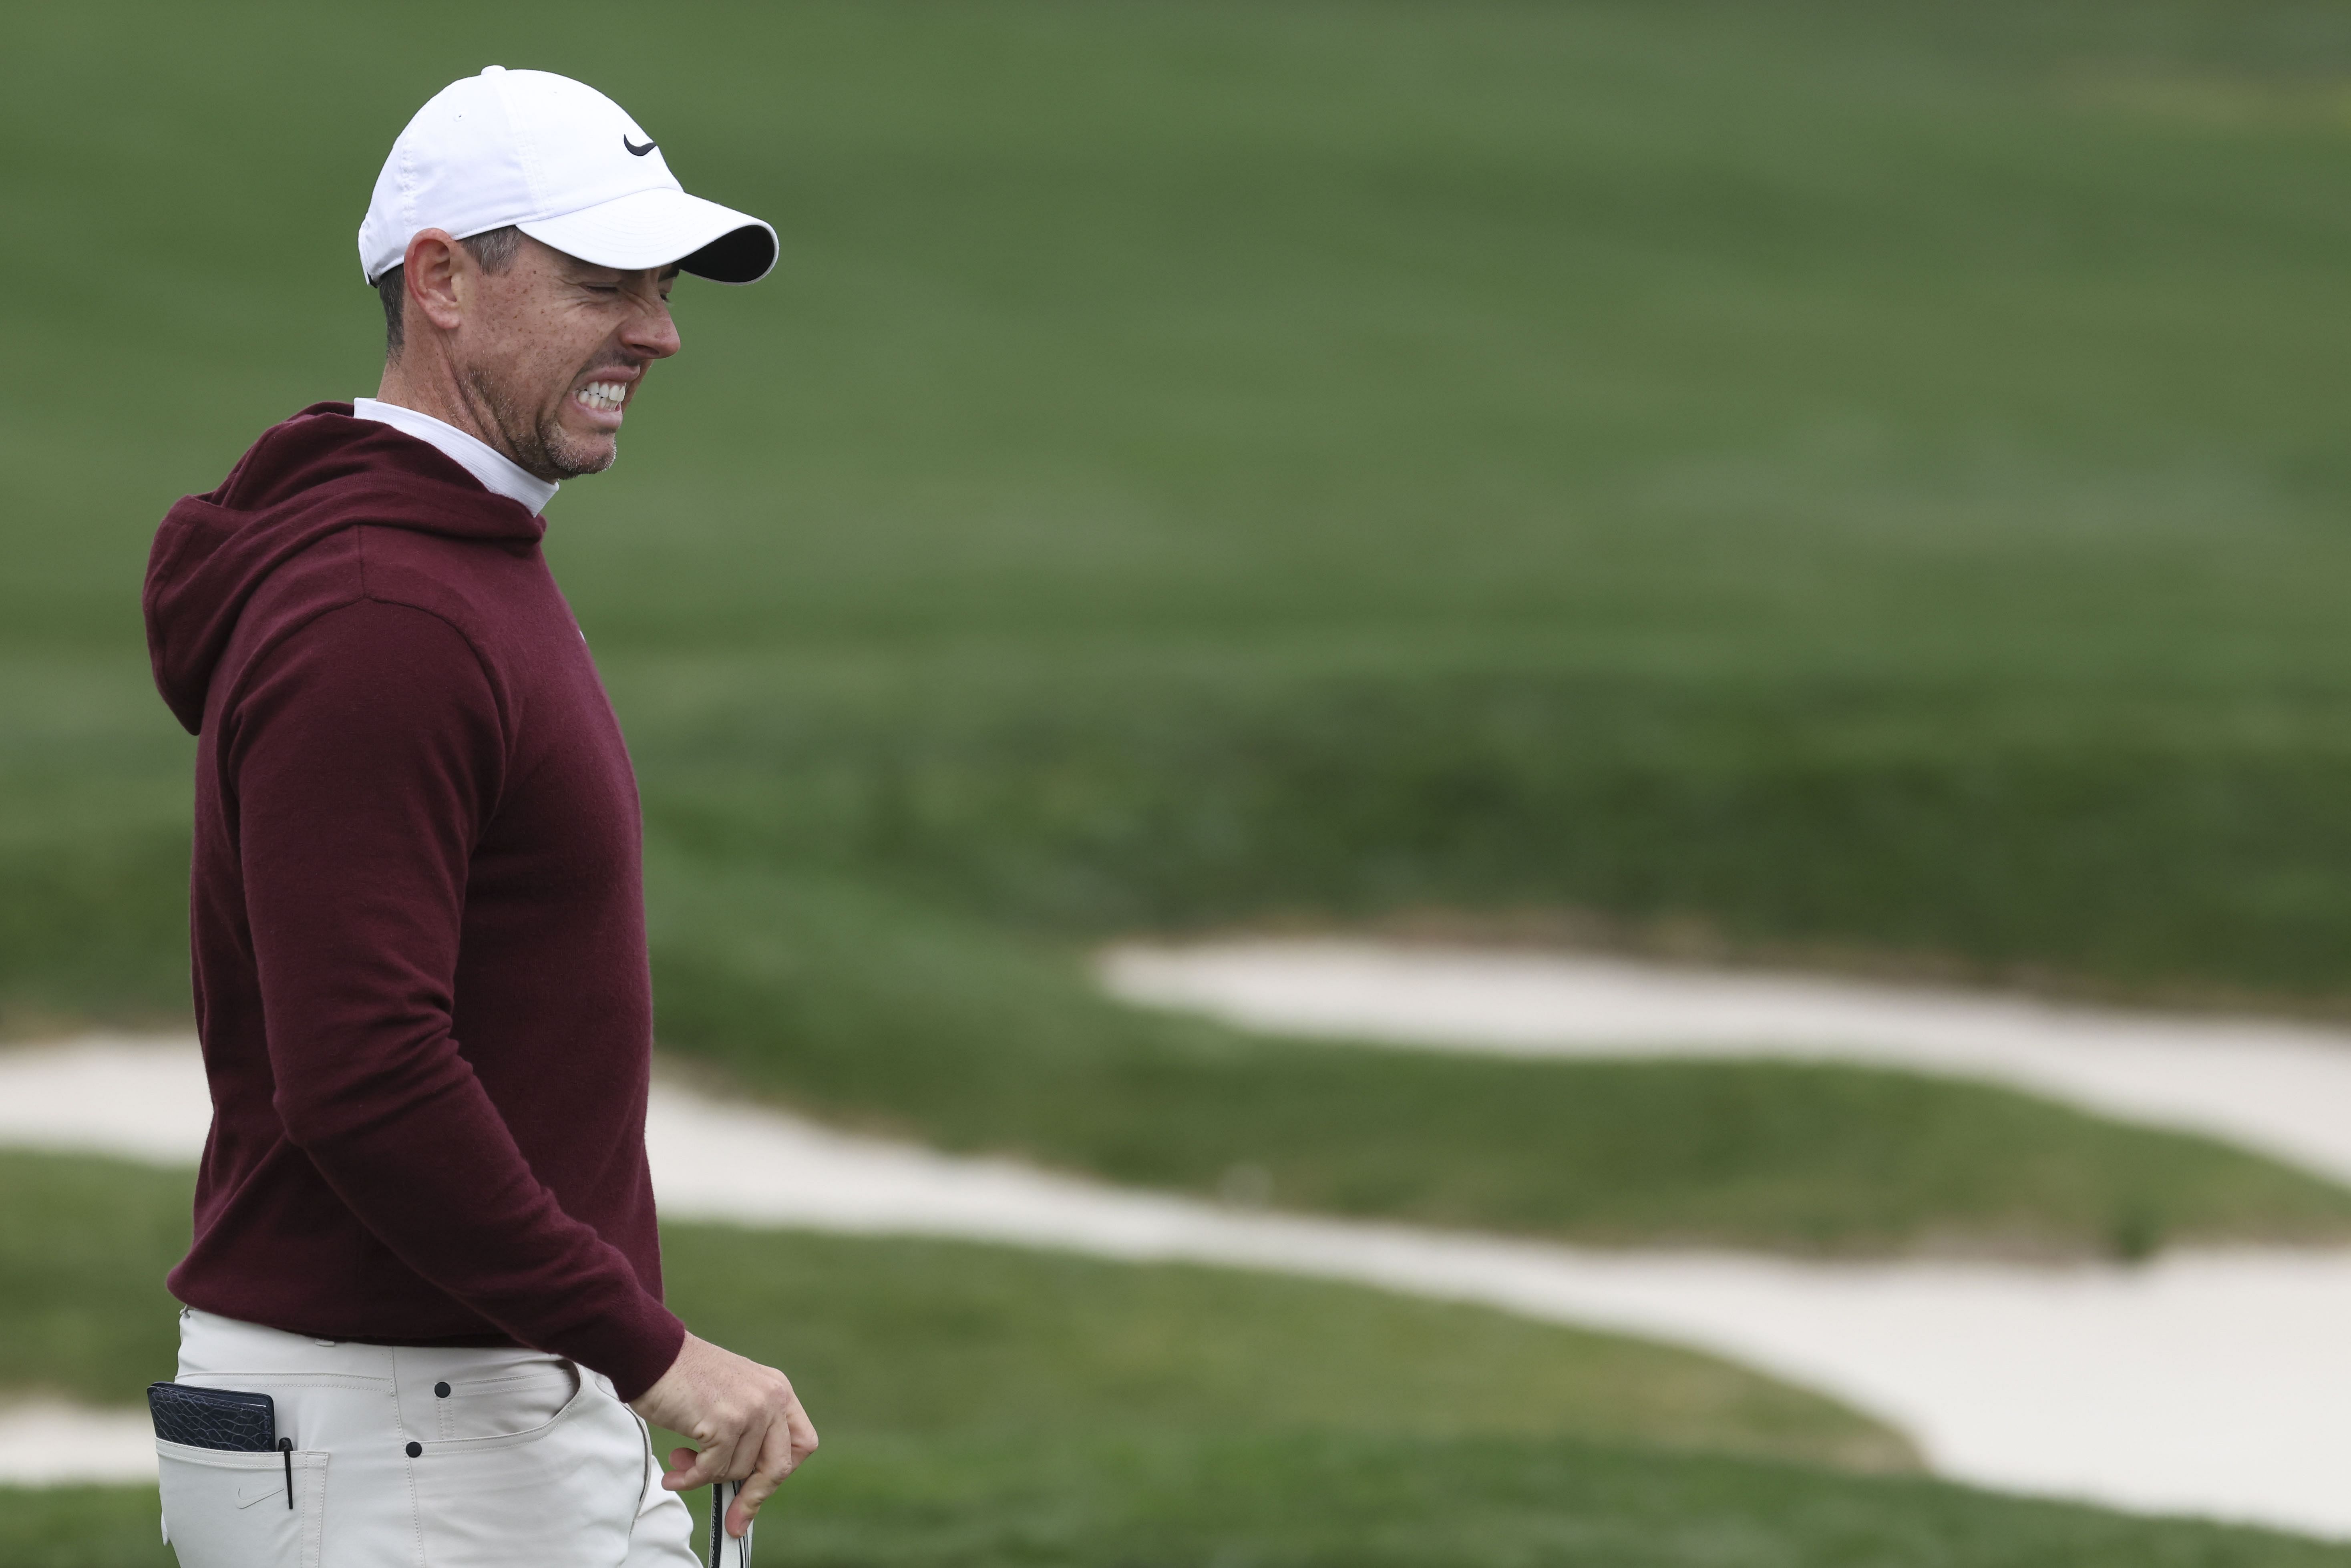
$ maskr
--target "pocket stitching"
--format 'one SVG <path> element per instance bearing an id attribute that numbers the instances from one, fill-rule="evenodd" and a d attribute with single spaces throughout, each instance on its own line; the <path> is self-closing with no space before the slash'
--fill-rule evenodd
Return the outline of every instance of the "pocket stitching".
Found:
<path id="1" fill-rule="evenodd" d="M 284 1450 L 233 1450 L 208 1448 L 158 1438 L 155 1443 L 159 1455 L 215 1469 L 234 1470 L 257 1470 L 265 1467 L 281 1469 L 284 1463 Z M 298 1465 L 305 1455 L 324 1455 L 325 1450 L 293 1450 Z"/>
<path id="2" fill-rule="evenodd" d="M 423 1445 L 424 1458 L 439 1453 L 479 1452 L 504 1447 L 516 1446 L 543 1437 L 580 1410 L 590 1390 L 589 1380 L 583 1376 L 578 1378 L 572 1396 L 548 1420 L 536 1427 L 514 1433 L 466 1438 L 450 1438 Z"/>
<path id="3" fill-rule="evenodd" d="M 159 1473 L 167 1459 L 193 1469 L 218 1472 L 235 1495 L 271 1470 L 282 1476 L 289 1450 L 256 1451 L 209 1449 L 157 1438 Z M 303 1568 L 319 1568 L 321 1557 L 324 1485 L 330 1455 L 329 1450 L 290 1450 L 296 1479 L 296 1558 Z M 234 1495 L 235 1507 L 240 1513 L 279 1493 L 274 1486 L 257 1489 L 252 1497 Z"/>
<path id="4" fill-rule="evenodd" d="M 509 1369 L 486 1377 L 465 1377 L 462 1383 L 451 1383 L 451 1394 L 435 1396 L 433 1422 L 435 1444 L 487 1442 L 493 1439 L 526 1437 L 551 1427 L 577 1399 L 588 1381 L 585 1370 L 574 1364 L 550 1358 L 537 1364 Z M 563 1402 L 544 1421 L 515 1430 L 481 1433 L 465 1437 L 455 1436 L 453 1430 L 478 1421 L 486 1424 L 499 1414 L 495 1406 L 500 1396 L 548 1387 L 546 1374 L 551 1368 L 559 1370 L 572 1385 Z M 493 1406 L 486 1414 L 475 1406 Z"/>

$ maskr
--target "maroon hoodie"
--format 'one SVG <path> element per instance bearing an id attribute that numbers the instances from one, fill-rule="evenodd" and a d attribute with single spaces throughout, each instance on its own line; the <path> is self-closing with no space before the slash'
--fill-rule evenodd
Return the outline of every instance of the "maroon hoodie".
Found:
<path id="1" fill-rule="evenodd" d="M 157 532 L 143 601 L 155 681 L 175 716 L 199 737 L 192 891 L 193 993 L 215 1111 L 196 1190 L 193 1246 L 168 1282 L 188 1305 L 310 1336 L 395 1343 L 531 1345 L 604 1372 L 632 1399 L 668 1368 L 684 1331 L 662 1304 L 657 1235 L 643 1136 L 652 1037 L 637 793 L 622 740 L 580 632 L 540 553 L 541 518 L 489 490 L 431 445 L 323 402 L 266 433 L 214 492 L 177 502 Z"/>

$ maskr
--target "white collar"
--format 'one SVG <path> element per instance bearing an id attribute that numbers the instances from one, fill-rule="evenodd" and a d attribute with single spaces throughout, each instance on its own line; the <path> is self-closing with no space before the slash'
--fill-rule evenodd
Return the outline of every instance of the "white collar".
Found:
<path id="1" fill-rule="evenodd" d="M 520 502 L 535 514 L 539 513 L 559 490 L 559 484 L 538 478 L 476 437 L 433 416 L 402 406 L 365 397 L 353 398 L 353 415 L 356 419 L 383 423 L 437 448 L 472 475 L 488 490 Z"/>

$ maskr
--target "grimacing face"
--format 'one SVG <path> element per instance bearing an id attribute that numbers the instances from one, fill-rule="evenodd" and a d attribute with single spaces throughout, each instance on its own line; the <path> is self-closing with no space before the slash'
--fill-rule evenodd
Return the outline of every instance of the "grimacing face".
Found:
<path id="1" fill-rule="evenodd" d="M 465 313 L 457 356 L 465 395 L 494 440 L 524 469 L 549 482 L 605 470 L 616 460 L 618 432 L 652 362 L 675 353 L 682 344 L 667 303 L 677 267 L 625 271 L 584 262 L 525 236 L 512 262 L 500 273 L 475 272 L 475 293 Z"/>

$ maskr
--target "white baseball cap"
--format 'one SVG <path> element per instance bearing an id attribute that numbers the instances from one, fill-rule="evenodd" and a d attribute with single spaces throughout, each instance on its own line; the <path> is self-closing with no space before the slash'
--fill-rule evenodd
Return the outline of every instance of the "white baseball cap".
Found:
<path id="1" fill-rule="evenodd" d="M 772 269 L 778 255 L 778 236 L 767 223 L 684 193 L 654 142 L 621 107 L 598 90 L 558 74 L 492 67 L 444 88 L 420 110 L 397 139 L 378 179 L 357 238 L 364 274 L 370 285 L 402 262 L 409 240 L 424 228 L 439 228 L 458 240 L 509 225 L 561 252 L 593 264 L 632 271 L 670 266 L 724 283 L 753 283 Z"/>

